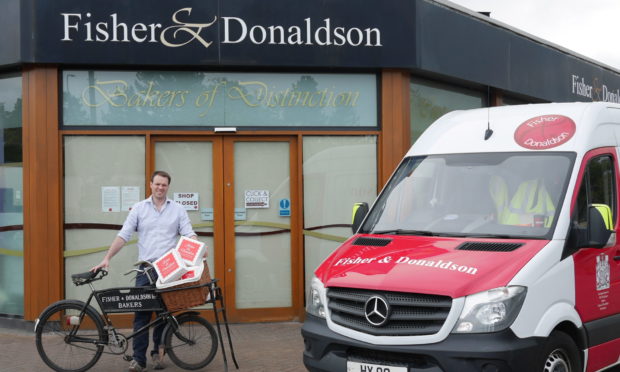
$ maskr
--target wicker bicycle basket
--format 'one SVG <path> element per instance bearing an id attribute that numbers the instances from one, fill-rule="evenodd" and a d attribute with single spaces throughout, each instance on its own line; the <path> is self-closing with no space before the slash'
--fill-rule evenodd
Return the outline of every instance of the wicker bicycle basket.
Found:
<path id="1" fill-rule="evenodd" d="M 199 280 L 197 281 L 181 284 L 167 288 L 160 293 L 163 301 L 169 311 L 175 311 L 190 308 L 204 304 L 207 300 L 209 293 L 209 287 L 203 284 L 209 283 L 211 280 L 209 270 L 207 265 L 205 262 L 202 274 Z M 182 288 L 197 286 L 198 285 L 202 285 L 201 287 L 185 289 Z"/>

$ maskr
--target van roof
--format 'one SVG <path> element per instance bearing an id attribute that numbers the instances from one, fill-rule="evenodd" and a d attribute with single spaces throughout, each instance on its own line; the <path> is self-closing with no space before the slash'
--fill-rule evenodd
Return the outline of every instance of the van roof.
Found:
<path id="1" fill-rule="evenodd" d="M 582 153 L 594 148 L 609 146 L 617 146 L 620 135 L 620 104 L 602 102 L 576 103 L 558 103 L 505 106 L 451 112 L 443 116 L 433 123 L 412 146 L 407 155 L 417 155 L 463 153 L 534 151 L 568 151 Z M 494 132 L 485 141 L 485 134 L 488 126 Z"/>

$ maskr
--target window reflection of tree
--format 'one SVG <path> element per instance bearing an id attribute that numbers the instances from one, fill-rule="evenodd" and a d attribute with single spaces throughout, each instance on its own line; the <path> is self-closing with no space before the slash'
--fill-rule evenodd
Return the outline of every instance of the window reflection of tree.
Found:
<path id="1" fill-rule="evenodd" d="M 70 117 L 70 122 L 64 123 L 62 124 L 77 125 L 88 125 L 95 124 L 90 122 L 89 113 L 82 100 L 80 91 L 76 91 L 78 94 L 78 96 L 73 95 L 71 91 L 65 90 L 63 92 L 63 119 Z"/>
<path id="2" fill-rule="evenodd" d="M 141 97 L 143 104 L 124 104 L 109 110 L 103 111 L 101 116 L 102 124 L 132 126 L 155 125 L 166 125 L 170 126 L 189 125 L 183 113 L 194 103 L 190 99 L 190 94 L 185 94 L 185 100 L 182 105 L 180 98 L 183 91 L 196 92 L 201 92 L 212 87 L 217 82 L 211 81 L 203 82 L 202 73 L 196 72 L 172 73 L 161 71 L 137 71 L 132 79 L 127 79 L 128 86 L 125 93 L 129 101 L 134 97 Z M 178 92 L 177 99 L 171 104 L 160 106 L 162 102 L 157 102 L 164 92 Z M 150 86 L 151 96 L 147 97 L 146 93 Z"/>
<path id="3" fill-rule="evenodd" d="M 423 93 L 419 87 L 411 86 L 412 114 L 415 118 L 412 128 L 412 135 L 415 139 L 419 138 L 422 133 L 431 123 L 444 114 L 450 111 L 449 107 L 441 105 L 424 96 Z"/>
<path id="4" fill-rule="evenodd" d="M 4 103 L 0 103 L 0 129 L 3 132 L 0 136 L 1 143 L 0 144 L 3 153 L 0 157 L 0 163 L 22 163 L 22 128 L 21 121 L 22 99 L 18 97 L 12 109 L 7 110 Z"/>
<path id="5" fill-rule="evenodd" d="M 297 98 L 291 100 L 290 104 L 285 105 L 286 108 L 283 113 L 284 122 L 288 125 L 298 126 L 307 123 L 306 119 L 313 118 L 309 121 L 317 126 L 321 123 L 326 123 L 327 119 L 321 111 L 299 103 L 304 100 L 304 92 L 317 92 L 319 89 L 319 83 L 311 75 L 301 75 L 298 80 L 291 85 L 291 92 L 292 96 L 299 95 L 299 102 Z"/>

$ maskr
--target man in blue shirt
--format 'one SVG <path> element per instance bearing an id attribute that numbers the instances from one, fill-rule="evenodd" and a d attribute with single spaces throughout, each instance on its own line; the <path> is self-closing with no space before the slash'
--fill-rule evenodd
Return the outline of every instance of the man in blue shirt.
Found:
<path id="1" fill-rule="evenodd" d="M 132 208 L 120 231 L 113 241 L 107 253 L 101 263 L 91 269 L 108 268 L 111 260 L 130 239 L 135 230 L 138 235 L 138 260 L 143 261 L 153 262 L 176 246 L 179 235 L 196 239 L 196 233 L 192 230 L 191 222 L 184 208 L 172 200 L 167 198 L 167 194 L 171 179 L 168 173 L 161 171 L 155 171 L 151 177 L 150 187 L 152 192 L 150 197 L 135 204 Z M 136 336 L 133 342 L 133 358 L 129 367 L 129 372 L 146 372 L 146 352 L 148 348 L 149 338 L 148 330 Z M 155 369 L 163 369 L 162 359 L 163 353 L 159 352 L 163 327 L 155 327 L 153 334 L 154 347 L 151 353 Z M 134 331 L 140 329 L 150 321 L 153 312 L 147 311 L 135 312 L 134 325 Z M 136 286 L 146 286 L 150 284 L 149 279 L 146 275 L 142 274 L 136 277 Z M 155 275 L 150 277 L 156 279 L 157 274 L 152 270 Z"/>

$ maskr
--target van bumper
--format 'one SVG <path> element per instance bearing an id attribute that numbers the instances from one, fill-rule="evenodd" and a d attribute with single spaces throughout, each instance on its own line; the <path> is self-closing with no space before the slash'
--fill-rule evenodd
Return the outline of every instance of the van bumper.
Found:
<path id="1" fill-rule="evenodd" d="M 501 332 L 484 334 L 451 334 L 444 340 L 438 343 L 421 345 L 373 345 L 340 335 L 330 330 L 325 320 L 306 313 L 306 318 L 301 331 L 304 341 L 303 361 L 308 370 L 314 372 L 326 372 L 347 371 L 347 359 L 351 358 L 355 360 L 374 364 L 403 365 L 408 366 L 408 372 L 464 372 L 475 371 L 490 372 L 535 371 L 537 362 L 540 357 L 539 352 L 545 339 L 536 337 L 520 339 L 509 329 Z"/>

